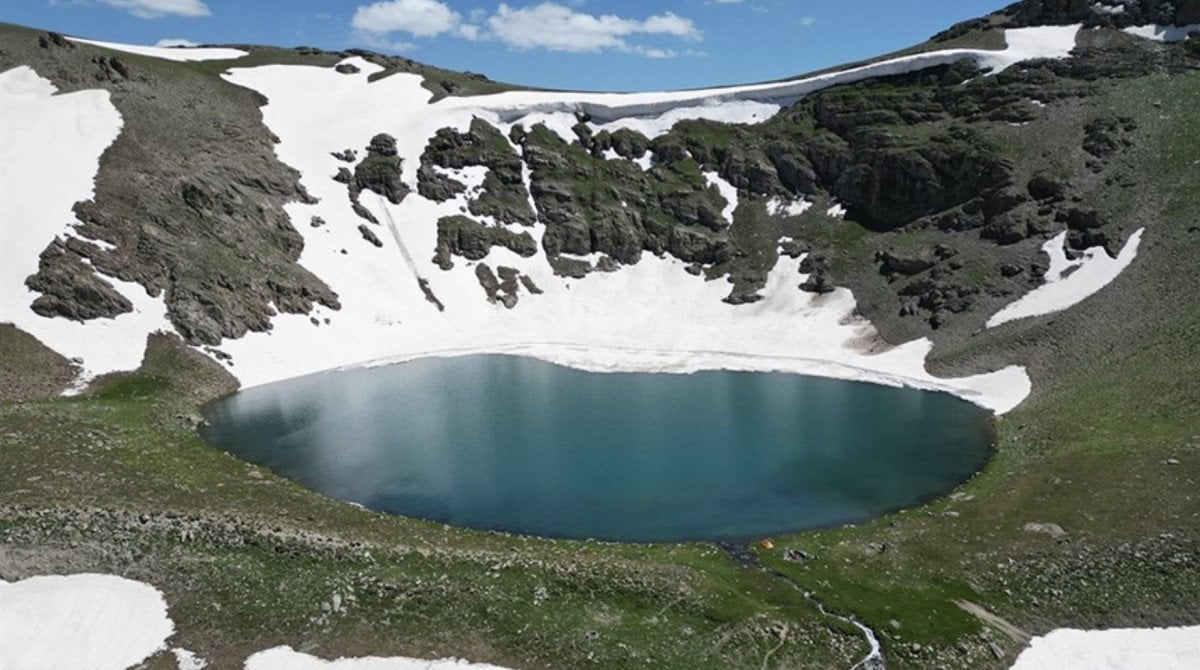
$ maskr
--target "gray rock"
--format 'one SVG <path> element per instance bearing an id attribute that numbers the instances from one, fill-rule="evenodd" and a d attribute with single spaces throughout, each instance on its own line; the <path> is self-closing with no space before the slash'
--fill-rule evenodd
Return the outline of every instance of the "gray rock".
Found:
<path id="1" fill-rule="evenodd" d="M 887 251 L 879 254 L 878 259 L 882 264 L 882 271 L 886 274 L 900 274 L 908 276 L 916 275 L 933 267 L 937 261 L 933 250 L 928 248 L 922 248 L 917 250 L 907 251 Z"/>
<path id="2" fill-rule="evenodd" d="M 368 226 L 364 224 L 359 224 L 358 229 L 363 238 L 377 248 L 382 248 L 383 244 L 382 242 Z"/>
<path id="3" fill-rule="evenodd" d="M 1056 540 L 1061 540 L 1066 538 L 1068 534 L 1060 525 L 1054 523 L 1036 522 L 1029 522 L 1024 525 L 1025 532 L 1044 534 L 1048 535 Z"/>

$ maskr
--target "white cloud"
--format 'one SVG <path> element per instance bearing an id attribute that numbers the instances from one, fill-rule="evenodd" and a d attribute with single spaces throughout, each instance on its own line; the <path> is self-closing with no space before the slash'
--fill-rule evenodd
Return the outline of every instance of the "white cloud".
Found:
<path id="1" fill-rule="evenodd" d="M 800 19 L 799 24 L 803 27 L 809 27 L 813 26 L 816 22 L 816 18 L 809 16 L 805 16 Z"/>
<path id="2" fill-rule="evenodd" d="M 100 0 L 103 4 L 127 11 L 137 17 L 147 19 L 153 19 L 168 16 L 195 17 L 208 16 L 212 13 L 202 0 Z"/>
<path id="3" fill-rule="evenodd" d="M 674 50 L 670 49 L 650 48 L 637 48 L 636 52 L 648 58 L 657 59 L 668 59 L 677 57 L 678 53 Z"/>
<path id="4" fill-rule="evenodd" d="M 480 26 L 472 24 L 463 24 L 456 29 L 456 33 L 458 36 L 468 40 L 475 41 L 480 39 L 483 37 Z"/>
<path id="5" fill-rule="evenodd" d="M 182 38 L 162 38 L 154 45 L 157 47 L 195 47 L 199 46 L 197 42 Z"/>
<path id="6" fill-rule="evenodd" d="M 432 37 L 454 30 L 461 22 L 461 16 L 445 4 L 436 0 L 389 0 L 358 7 L 352 19 L 352 26 L 359 31 L 378 35 L 394 32 L 403 32 L 420 37 Z"/>
<path id="7" fill-rule="evenodd" d="M 551 51 L 585 53 L 612 50 L 638 54 L 651 58 L 671 58 L 679 55 L 674 49 L 631 43 L 629 39 L 636 35 L 668 37 L 699 42 L 703 35 L 690 19 L 669 12 L 642 19 L 625 18 L 615 15 L 593 15 L 550 0 L 517 9 L 502 2 L 493 13 L 477 7 L 466 18 L 439 0 L 386 0 L 357 7 L 351 25 L 358 31 L 360 40 L 370 46 L 396 48 L 387 35 L 394 33 L 404 33 L 417 37 L 454 36 L 471 41 L 496 40 L 516 50 L 543 48 Z M 404 42 L 405 49 L 413 49 L 412 43 Z"/>
<path id="8" fill-rule="evenodd" d="M 487 21 L 491 34 L 497 39 L 514 48 L 524 50 L 536 48 L 567 52 L 593 52 L 610 49 L 627 51 L 634 50 L 625 39 L 630 36 L 638 34 L 666 35 L 699 41 L 701 33 L 690 20 L 671 13 L 652 16 L 642 21 L 611 15 L 594 15 L 575 11 L 568 7 L 551 2 L 544 2 L 537 5 L 516 9 L 502 3 Z"/>

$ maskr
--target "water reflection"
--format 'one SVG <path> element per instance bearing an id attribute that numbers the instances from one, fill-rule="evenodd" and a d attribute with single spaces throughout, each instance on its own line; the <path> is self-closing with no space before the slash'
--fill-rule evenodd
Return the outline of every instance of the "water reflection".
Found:
<path id="1" fill-rule="evenodd" d="M 986 459 L 991 434 L 986 413 L 968 403 L 940 394 L 784 374 L 709 372 L 692 375 L 592 374 L 509 356 L 474 356 L 318 375 L 239 393 L 210 407 L 209 440 L 222 448 L 329 495 L 380 510 L 473 527 L 555 536 L 639 541 L 746 538 L 861 520 L 922 501 L 950 489 L 976 471 Z"/>

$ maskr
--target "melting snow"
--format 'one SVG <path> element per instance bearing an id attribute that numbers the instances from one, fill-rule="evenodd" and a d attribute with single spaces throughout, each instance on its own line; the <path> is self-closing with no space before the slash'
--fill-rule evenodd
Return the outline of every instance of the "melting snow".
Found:
<path id="1" fill-rule="evenodd" d="M 75 237 L 73 204 L 92 197 L 101 154 L 117 137 L 124 123 L 105 90 L 87 90 L 59 95 L 52 83 L 25 65 L 0 74 L 0 145 L 4 148 L 0 167 L 0 273 L 0 322 L 11 322 L 68 358 L 85 358 L 85 377 L 139 367 L 148 334 L 156 330 L 171 330 L 162 298 L 151 298 L 140 285 L 104 278 L 133 303 L 134 311 L 111 319 L 100 319 L 84 324 L 60 318 L 46 319 L 34 313 L 30 306 L 38 295 L 25 287 L 25 279 L 38 271 L 39 255 L 57 237 Z"/>
<path id="2" fill-rule="evenodd" d="M 49 668 L 86 668 L 90 670 L 124 670 L 165 649 L 165 642 L 174 632 L 174 625 L 168 616 L 166 603 L 159 591 L 148 585 L 114 576 L 87 574 L 65 577 L 36 577 L 10 584 L 0 583 L 0 664 L 6 670 L 43 670 Z"/>
<path id="3" fill-rule="evenodd" d="M 338 292 L 344 309 L 337 312 L 319 309 L 312 315 L 331 324 L 314 326 L 306 314 L 275 317 L 272 331 L 222 343 L 237 364 L 231 370 L 249 387 L 332 368 L 473 353 L 515 353 L 596 371 L 690 372 L 703 369 L 778 370 L 947 390 L 1003 413 L 1026 396 L 1030 382 L 1021 367 L 960 380 L 936 379 L 923 370 L 930 343 L 922 339 L 893 349 L 874 344 L 875 329 L 854 315 L 854 299 L 848 290 L 821 297 L 799 291 L 798 259 L 783 259 L 773 271 L 760 303 L 737 307 L 722 302 L 730 286 L 688 275 L 681 261 L 646 254 L 636 265 L 574 281 L 555 276 L 542 253 L 525 259 L 503 248 L 493 248 L 485 263 L 513 267 L 532 279 L 544 295 L 523 294 L 515 310 L 487 303 L 471 264 L 458 257 L 448 273 L 433 265 L 437 218 L 458 212 L 465 204 L 463 197 L 440 204 L 411 193 L 399 206 L 366 192 L 361 200 L 393 234 L 382 236 L 382 250 L 364 243 L 356 229 L 360 222 L 348 208 L 344 185 L 330 179 L 337 166 L 329 151 L 364 145 L 378 131 L 400 138 L 406 173 L 415 171 L 427 137 L 446 124 L 465 129 L 473 116 L 504 124 L 484 108 L 438 109 L 416 76 L 399 74 L 368 84 L 366 73 L 341 75 L 326 67 L 271 66 L 231 71 L 229 80 L 261 92 L 271 101 L 263 110 L 265 123 L 280 137 L 279 157 L 300 171 L 305 188 L 321 201 L 314 205 L 294 203 L 286 207 L 293 220 L 302 224 L 316 214 L 329 223 L 321 229 L 296 225 L 307 240 L 300 262 Z M 446 308 L 443 313 L 425 299 L 416 279 L 422 277 Z M 349 120 L 343 114 L 348 105 L 362 112 Z M 528 229 L 540 241 L 544 225 Z"/>
<path id="4" fill-rule="evenodd" d="M 750 100 L 740 100 L 723 102 L 718 98 L 712 98 L 699 105 L 673 108 L 657 116 L 620 118 L 606 123 L 598 124 L 597 128 L 612 131 L 624 128 L 636 131 L 651 139 L 666 134 L 679 122 L 685 120 L 710 120 L 724 123 L 745 124 L 757 124 L 767 121 L 781 110 L 781 105 Z"/>
<path id="5" fill-rule="evenodd" d="M 786 200 L 776 197 L 770 199 L 766 204 L 768 213 L 773 215 L 799 216 L 807 211 L 813 206 L 812 202 L 804 198 L 799 198 L 791 200 Z"/>
<path id="6" fill-rule="evenodd" d="M 1148 25 L 1124 28 L 1124 32 L 1131 35 L 1159 42 L 1176 42 L 1188 40 L 1192 33 L 1200 33 L 1200 24 L 1194 24 L 1183 26 L 1148 24 Z"/>
<path id="7" fill-rule="evenodd" d="M 111 575 L 85 574 L 70 576 L 41 576 L 10 583 L 0 580 L 0 666 L 5 670 L 43 670 L 65 668 L 84 670 L 126 670 L 167 649 L 166 641 L 176 632 L 163 595 L 151 585 Z M 400 657 L 386 658 L 367 657 L 326 661 L 294 651 L 289 647 L 279 647 L 254 654 L 245 661 L 245 670 L 505 670 L 498 667 L 451 659 L 432 661 Z M 187 649 L 170 649 L 179 670 L 201 670 L 209 664 Z"/>
<path id="8" fill-rule="evenodd" d="M 1116 279 L 1121 273 L 1136 257 L 1144 229 L 1140 229 L 1132 234 L 1124 247 L 1115 259 L 1110 257 L 1102 247 L 1090 248 L 1077 260 L 1068 259 L 1064 246 L 1067 233 L 1063 232 L 1045 244 L 1042 249 L 1050 258 L 1050 267 L 1045 277 L 1045 283 L 1004 308 L 986 322 L 989 328 L 1020 319 L 1054 313 L 1070 308 L 1096 293 Z"/>
<path id="9" fill-rule="evenodd" d="M 208 663 L 194 653 L 188 650 L 180 648 L 175 648 L 170 651 L 175 657 L 178 670 L 203 670 L 208 667 Z"/>
<path id="10" fill-rule="evenodd" d="M 482 664 L 474 664 L 458 659 L 448 659 L 431 661 L 404 657 L 378 657 L 342 658 L 332 661 L 326 661 L 310 655 L 298 652 L 291 648 L 284 646 L 259 652 L 248 658 L 244 666 L 245 670 L 505 670 L 497 666 Z"/>
<path id="11" fill-rule="evenodd" d="M 132 45 L 69 37 L 71 41 L 133 54 L 181 62 L 192 61 L 221 60 L 233 60 L 248 55 L 246 51 L 228 48 L 184 47 L 161 47 Z"/>
<path id="12" fill-rule="evenodd" d="M 733 186 L 727 181 L 721 178 L 717 172 L 707 172 L 703 175 L 709 183 L 717 188 L 721 196 L 725 199 L 727 204 L 722 213 L 723 218 L 731 225 L 733 224 L 733 217 L 739 203 L 739 196 L 737 188 Z"/>
<path id="13" fill-rule="evenodd" d="M 1099 631 L 1086 631 L 1061 629 L 1033 639 L 1030 646 L 1018 658 L 1011 670 L 1194 670 L 1200 667 L 1200 626 L 1157 629 L 1118 629 Z"/>
<path id="14" fill-rule="evenodd" d="M 982 67 L 998 72 L 1025 60 L 1066 58 L 1074 48 L 1080 25 L 1010 29 L 1005 32 L 1007 47 L 1002 50 L 950 49 L 905 56 L 803 78 L 759 84 L 668 92 L 622 93 L 583 93 L 540 91 L 511 91 L 485 96 L 444 99 L 432 106 L 444 110 L 452 107 L 475 106 L 491 109 L 509 121 L 532 113 L 577 112 L 588 114 L 599 127 L 628 127 L 652 134 L 658 134 L 683 118 L 708 118 L 739 123 L 754 123 L 769 118 L 769 111 L 825 88 L 952 63 L 964 58 L 974 59 Z M 568 116 L 573 126 L 575 117 Z"/>

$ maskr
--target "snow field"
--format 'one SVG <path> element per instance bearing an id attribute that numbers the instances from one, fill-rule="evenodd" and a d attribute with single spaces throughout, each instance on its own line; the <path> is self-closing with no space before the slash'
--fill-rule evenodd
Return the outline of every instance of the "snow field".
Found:
<path id="1" fill-rule="evenodd" d="M 1090 631 L 1059 629 L 1032 640 L 1030 646 L 1018 658 L 1011 670 L 1194 670 L 1200 667 L 1200 626 L 1150 629 L 1121 629 Z"/>
<path id="2" fill-rule="evenodd" d="M 160 329 L 171 330 L 162 299 L 150 297 L 140 285 L 104 278 L 133 303 L 134 311 L 111 319 L 98 319 L 85 324 L 60 318 L 48 319 L 35 314 L 29 307 L 38 296 L 24 285 L 27 277 L 38 271 L 39 255 L 56 238 L 75 237 L 73 204 L 92 197 L 101 155 L 118 136 L 124 123 L 105 90 L 86 90 L 60 95 L 53 84 L 28 67 L 22 66 L 0 73 L 0 144 L 3 148 L 0 176 L 0 322 L 11 322 L 68 358 L 83 358 L 85 377 L 138 367 L 143 356 L 147 334 Z"/>
<path id="3" fill-rule="evenodd" d="M 146 56 L 180 62 L 216 60 L 232 60 L 248 55 L 246 51 L 228 48 L 184 47 L 162 47 L 131 45 L 71 37 L 67 37 L 70 41 L 138 55 Z"/>
<path id="4" fill-rule="evenodd" d="M 1089 248 L 1077 260 L 1069 260 L 1064 245 L 1067 233 L 1062 233 L 1046 242 L 1042 249 L 1050 258 L 1050 267 L 1044 279 L 1045 283 L 1032 290 L 991 317 L 987 323 L 989 329 L 1012 321 L 1059 312 L 1078 304 L 1098 292 L 1117 278 L 1135 260 L 1144 230 L 1140 229 L 1133 233 L 1115 259 L 1109 256 L 1102 247 Z"/>

